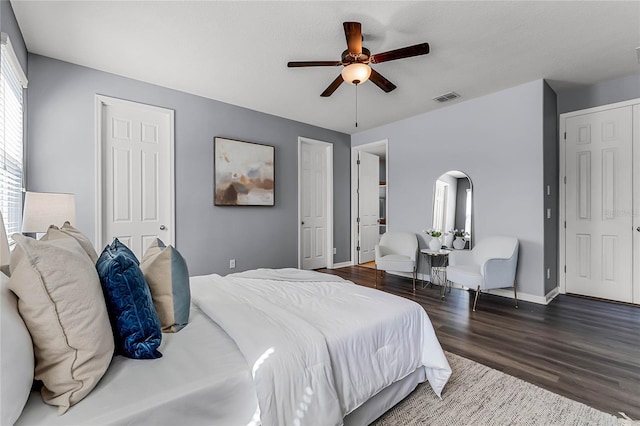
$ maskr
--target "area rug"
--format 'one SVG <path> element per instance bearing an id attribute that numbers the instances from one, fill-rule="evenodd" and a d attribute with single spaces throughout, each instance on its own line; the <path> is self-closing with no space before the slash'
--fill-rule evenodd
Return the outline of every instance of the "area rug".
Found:
<path id="1" fill-rule="evenodd" d="M 637 423 L 622 419 L 551 392 L 512 376 L 462 357 L 447 352 L 447 357 L 453 371 L 452 375 L 444 390 L 442 400 L 438 399 L 427 383 L 421 384 L 414 392 L 376 421 L 373 425 L 380 426 L 435 425 L 605 425 L 629 425 Z"/>

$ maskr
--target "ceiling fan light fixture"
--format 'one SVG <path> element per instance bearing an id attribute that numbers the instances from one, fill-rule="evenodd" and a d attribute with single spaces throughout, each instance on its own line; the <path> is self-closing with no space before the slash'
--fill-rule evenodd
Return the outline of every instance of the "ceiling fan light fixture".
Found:
<path id="1" fill-rule="evenodd" d="M 368 80 L 371 74 L 371 68 L 367 64 L 361 63 L 354 63 L 344 67 L 341 73 L 343 79 L 346 82 L 353 85 L 361 84 Z"/>

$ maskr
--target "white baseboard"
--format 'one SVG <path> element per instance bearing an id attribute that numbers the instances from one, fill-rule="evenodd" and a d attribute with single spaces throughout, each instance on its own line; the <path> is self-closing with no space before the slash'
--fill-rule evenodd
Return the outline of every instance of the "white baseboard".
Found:
<path id="1" fill-rule="evenodd" d="M 353 266 L 353 262 L 349 261 L 345 261 L 347 262 L 334 263 L 332 267 L 328 269 L 333 269 L 350 266 Z"/>
<path id="2" fill-rule="evenodd" d="M 559 287 L 556 287 L 544 296 L 544 297 L 518 292 L 518 299 L 524 301 L 545 305 L 551 302 L 559 293 Z M 493 295 L 497 295 L 502 297 L 513 298 L 513 289 L 493 289 L 485 292 Z M 411 273 L 393 272 L 386 272 L 389 274 L 411 278 Z M 418 275 L 418 280 L 430 281 L 430 277 L 428 274 L 420 273 Z M 452 283 L 452 288 L 463 289 L 467 288 L 456 283 Z"/>
<path id="3" fill-rule="evenodd" d="M 518 299 L 524 301 L 545 305 L 551 302 L 559 293 L 559 287 L 556 287 L 544 296 L 539 296 L 518 292 Z M 509 298 L 513 298 L 513 289 L 493 289 L 485 292 L 490 294 Z M 388 271 L 385 273 L 392 275 L 404 277 L 411 279 L 413 274 L 406 272 L 400 272 Z M 431 280 L 429 274 L 421 273 L 417 273 L 417 280 L 427 282 Z M 352 265 L 352 262 L 342 262 L 344 263 L 334 265 L 334 268 Z M 467 288 L 455 283 L 452 283 L 452 288 L 463 289 Z"/>
<path id="4" fill-rule="evenodd" d="M 538 296 L 525 293 L 518 292 L 518 299 L 539 304 L 546 305 L 552 301 L 559 293 L 559 289 L 557 286 L 544 296 Z M 513 298 L 513 290 L 507 289 L 494 289 L 492 290 L 486 291 L 490 294 L 496 295 L 504 297 Z"/>
<path id="5" fill-rule="evenodd" d="M 560 294 L 560 291 L 559 287 L 556 287 L 553 289 L 548 293 L 547 293 L 545 297 L 547 301 L 547 304 L 551 302 L 554 298 Z"/>

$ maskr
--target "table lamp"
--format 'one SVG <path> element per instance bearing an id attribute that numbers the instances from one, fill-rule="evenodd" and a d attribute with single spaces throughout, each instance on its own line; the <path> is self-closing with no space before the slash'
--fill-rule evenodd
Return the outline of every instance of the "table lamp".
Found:
<path id="1" fill-rule="evenodd" d="M 62 226 L 66 220 L 75 225 L 76 218 L 75 199 L 74 194 L 54 193 L 26 192 L 24 204 L 22 228 L 22 233 L 42 233 L 46 232 L 50 225 Z"/>

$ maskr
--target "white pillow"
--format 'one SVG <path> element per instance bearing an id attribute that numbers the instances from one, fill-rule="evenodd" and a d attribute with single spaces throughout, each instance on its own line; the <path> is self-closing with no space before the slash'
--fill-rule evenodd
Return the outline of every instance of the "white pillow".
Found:
<path id="1" fill-rule="evenodd" d="M 0 272 L 0 295 L 1 299 L 0 330 L 0 380 L 1 384 L 0 391 L 0 425 L 12 425 L 18 419 L 29 396 L 34 376 L 34 355 L 31 337 L 23 321 L 18 312 L 17 303 L 17 298 L 7 287 L 9 278 Z"/>
<path id="2" fill-rule="evenodd" d="M 45 402 L 51 405 L 57 405 L 59 414 L 63 414 L 69 407 L 88 395 L 108 368 L 114 351 L 114 342 L 103 293 L 95 266 L 75 238 L 64 235 L 61 231 L 51 228 L 47 232 L 50 238 L 46 240 L 37 240 L 17 234 L 12 235 L 17 245 L 11 256 L 11 276 L 8 286 L 18 297 L 18 309 L 32 337 L 35 359 L 34 377 L 44 383 L 41 393 Z"/>
<path id="3" fill-rule="evenodd" d="M 0 271 L 8 275 L 9 275 L 10 252 L 6 232 L 1 212 L 0 213 Z"/>

